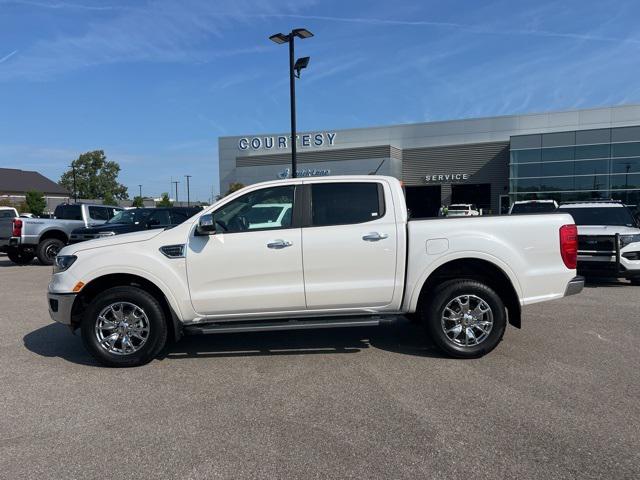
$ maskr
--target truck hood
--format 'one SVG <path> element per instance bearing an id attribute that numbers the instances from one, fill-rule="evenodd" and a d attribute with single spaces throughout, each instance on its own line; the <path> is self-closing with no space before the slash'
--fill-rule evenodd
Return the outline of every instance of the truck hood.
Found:
<path id="1" fill-rule="evenodd" d="M 632 227 L 622 226 L 582 226 L 578 225 L 578 235 L 614 235 L 617 233 L 623 235 L 629 235 L 640 234 L 640 229 Z"/>
<path id="2" fill-rule="evenodd" d="M 123 244 L 127 244 L 135 242 L 140 242 L 149 240 L 164 232 L 164 229 L 155 229 L 151 230 L 147 230 L 100 238 L 87 241 L 66 246 L 60 251 L 59 255 L 72 255 L 78 252 L 91 249 L 113 246 Z"/>

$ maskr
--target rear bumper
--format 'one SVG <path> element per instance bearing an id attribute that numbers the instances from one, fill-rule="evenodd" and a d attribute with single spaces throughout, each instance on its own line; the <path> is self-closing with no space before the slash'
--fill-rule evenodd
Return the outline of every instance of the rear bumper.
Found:
<path id="1" fill-rule="evenodd" d="M 585 281 L 584 277 L 580 276 L 577 276 L 570 280 L 566 287 L 564 297 L 577 294 L 582 291 L 584 287 Z"/>
<path id="2" fill-rule="evenodd" d="M 66 294 L 58 294 L 49 292 L 47 296 L 50 317 L 55 321 L 69 326 L 71 323 L 71 313 L 73 305 L 77 295 L 72 293 Z"/>

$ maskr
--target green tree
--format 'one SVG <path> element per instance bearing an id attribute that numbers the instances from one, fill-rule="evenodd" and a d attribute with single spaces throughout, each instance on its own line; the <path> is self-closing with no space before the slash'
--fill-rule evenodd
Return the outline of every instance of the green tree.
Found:
<path id="1" fill-rule="evenodd" d="M 173 202 L 170 201 L 170 198 L 168 193 L 164 192 L 161 196 L 161 199 L 157 204 L 158 207 L 169 207 L 173 206 Z"/>
<path id="2" fill-rule="evenodd" d="M 120 171 L 120 167 L 118 163 L 113 161 L 108 161 L 102 149 L 81 154 L 77 159 L 72 162 L 72 167 L 63 174 L 58 183 L 70 192 L 74 192 L 74 168 L 75 170 L 75 179 L 76 193 L 79 198 L 94 199 L 103 199 L 106 203 L 113 203 L 113 199 L 128 199 L 127 188 L 118 182 L 118 175 Z"/>
<path id="3" fill-rule="evenodd" d="M 144 207 L 143 197 L 137 196 L 136 195 L 133 199 L 132 203 L 132 207 L 135 207 L 140 208 Z"/>
<path id="4" fill-rule="evenodd" d="M 225 196 L 229 195 L 232 193 L 245 187 L 245 185 L 239 182 L 234 182 L 230 184 L 228 189 L 226 193 L 225 192 Z"/>
<path id="5" fill-rule="evenodd" d="M 110 192 L 105 192 L 102 197 L 104 206 L 105 205 L 111 205 L 115 206 L 117 205 L 117 201 L 114 197 Z"/>
<path id="6" fill-rule="evenodd" d="M 25 199 L 29 212 L 30 212 L 37 216 L 42 216 L 46 207 L 46 201 L 42 193 L 34 190 L 26 192 Z"/>

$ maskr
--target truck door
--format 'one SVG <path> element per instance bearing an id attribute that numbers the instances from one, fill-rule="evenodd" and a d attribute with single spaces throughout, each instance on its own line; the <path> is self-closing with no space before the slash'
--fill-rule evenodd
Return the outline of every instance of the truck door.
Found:
<path id="1" fill-rule="evenodd" d="M 306 186 L 310 191 L 311 201 L 309 224 L 302 232 L 305 286 L 307 309 L 318 309 L 376 307 L 387 305 L 392 301 L 395 285 L 397 245 L 397 228 L 393 205 L 385 205 L 385 189 L 388 193 L 386 198 L 390 198 L 389 186 L 380 181 L 342 182 L 314 182 Z"/>
<path id="2" fill-rule="evenodd" d="M 213 212 L 213 220 L 216 226 L 216 233 L 208 236 L 191 236 L 186 257 L 188 278 L 192 305 L 200 315 L 224 315 L 304 310 L 305 304 L 302 262 L 301 230 L 297 214 L 281 216 L 283 205 L 288 206 L 290 211 L 296 211 L 295 193 L 301 186 L 285 185 L 254 190 L 222 206 Z"/>

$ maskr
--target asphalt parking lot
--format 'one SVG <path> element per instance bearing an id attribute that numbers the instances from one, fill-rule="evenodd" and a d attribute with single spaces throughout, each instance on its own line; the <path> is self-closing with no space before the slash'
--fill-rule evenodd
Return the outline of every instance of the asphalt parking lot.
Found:
<path id="1" fill-rule="evenodd" d="M 640 289 L 621 282 L 594 284 L 578 296 L 527 308 L 521 330 L 509 328 L 501 345 L 489 357 L 465 362 L 442 357 L 423 338 L 420 330 L 408 322 L 376 328 L 190 337 L 171 347 L 164 357 L 136 370 L 100 368 L 84 350 L 80 338 L 48 318 L 45 295 L 51 268 L 34 265 L 19 268 L 0 255 L 0 478 L 14 479 L 31 478 L 371 478 L 638 478 L 640 471 Z"/>

